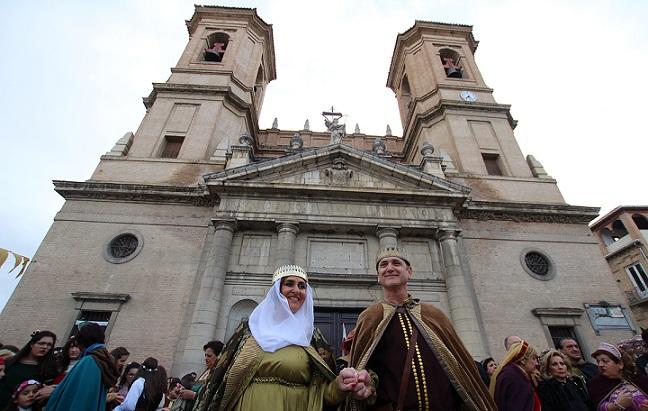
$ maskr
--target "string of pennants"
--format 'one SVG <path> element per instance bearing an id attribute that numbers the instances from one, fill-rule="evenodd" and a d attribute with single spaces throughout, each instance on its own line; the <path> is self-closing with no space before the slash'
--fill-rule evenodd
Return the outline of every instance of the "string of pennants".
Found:
<path id="1" fill-rule="evenodd" d="M 23 265 L 15 278 L 20 277 L 24 272 L 27 266 L 30 261 L 30 258 L 21 255 L 6 249 L 0 247 L 0 269 L 7 260 L 10 254 L 14 256 L 15 260 L 14 267 L 8 272 L 10 273 L 14 271 L 18 266 Z"/>

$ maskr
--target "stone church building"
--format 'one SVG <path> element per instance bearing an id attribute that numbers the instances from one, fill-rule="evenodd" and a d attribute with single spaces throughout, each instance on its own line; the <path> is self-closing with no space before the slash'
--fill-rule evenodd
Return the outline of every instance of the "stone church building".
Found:
<path id="1" fill-rule="evenodd" d="M 475 359 L 503 356 L 503 340 L 509 333 L 523 336 L 539 347 L 548 347 L 562 336 L 574 336 L 586 350 L 601 340 L 615 342 L 635 335 L 634 322 L 587 225 L 597 214 L 599 209 L 566 204 L 555 181 L 532 156 L 524 157 L 513 133 L 516 125 L 508 105 L 496 102 L 473 57 L 478 45 L 470 26 L 419 21 L 396 38 L 386 85 L 395 92 L 403 126 L 403 136 L 378 136 L 330 131 L 259 129 L 258 121 L 267 85 L 276 78 L 273 30 L 253 9 L 197 6 L 187 25 L 190 40 L 166 83 L 156 83 L 144 101 L 147 111 L 136 133 L 127 133 L 103 156 L 87 181 L 54 181 L 55 190 L 66 199 L 22 280 L 0 316 L 2 342 L 22 345 L 32 330 L 49 328 L 65 340 L 79 321 L 95 321 L 106 327 L 109 347 L 127 346 L 136 361 L 152 354 L 178 374 L 204 369 L 202 345 L 210 339 L 226 339 L 263 297 L 276 267 L 291 262 L 306 268 L 315 293 L 316 321 L 336 348 L 363 308 L 382 297 L 376 281 L 374 256 L 381 247 L 398 244 L 410 255 L 414 273 L 410 286 L 411 294 L 444 310 Z M 328 113 L 334 124 L 337 113 Z"/>

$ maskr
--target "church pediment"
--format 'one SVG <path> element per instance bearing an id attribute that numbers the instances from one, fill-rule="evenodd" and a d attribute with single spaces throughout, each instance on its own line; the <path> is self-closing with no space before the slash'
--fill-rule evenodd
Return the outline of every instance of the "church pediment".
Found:
<path id="1" fill-rule="evenodd" d="M 291 189 L 350 192 L 393 192 L 406 191 L 411 193 L 466 197 L 470 191 L 469 188 L 424 172 L 416 168 L 410 167 L 382 158 L 371 153 L 360 151 L 344 144 L 339 144 L 307 150 L 267 161 L 253 163 L 239 167 L 205 175 L 205 181 L 211 192 L 218 192 L 228 187 L 243 187 Z"/>

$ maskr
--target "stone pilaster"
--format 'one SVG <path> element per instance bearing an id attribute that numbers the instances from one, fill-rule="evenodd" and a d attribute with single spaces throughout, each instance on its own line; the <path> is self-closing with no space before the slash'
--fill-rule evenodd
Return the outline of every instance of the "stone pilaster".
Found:
<path id="1" fill-rule="evenodd" d="M 180 369 L 184 371 L 191 370 L 199 370 L 204 368 L 204 354 L 202 348 L 206 342 L 213 340 L 223 297 L 224 283 L 230 258 L 233 236 L 236 226 L 235 221 L 220 220 L 213 221 L 214 229 L 214 237 L 211 249 L 201 281 L 200 287 L 188 333 Z"/>
<path id="2" fill-rule="evenodd" d="M 473 292 L 468 285 L 460 261 L 460 256 L 457 241 L 457 232 L 454 230 L 441 230 L 438 234 L 438 238 L 441 245 L 444 265 L 446 272 L 446 283 L 448 291 L 448 301 L 450 309 L 450 317 L 459 336 L 473 357 L 478 358 L 483 358 L 485 353 L 485 345 L 480 331 L 475 302 L 473 298 Z"/>
<path id="3" fill-rule="evenodd" d="M 299 230 L 299 225 L 296 223 L 277 223 L 278 240 L 277 253 L 275 260 L 276 267 L 295 263 L 295 247 L 296 237 Z"/>
<path id="4" fill-rule="evenodd" d="M 381 250 L 387 247 L 397 247 L 398 243 L 397 238 L 398 240 L 398 229 L 391 227 L 377 227 L 376 234 L 379 240 L 380 244 L 380 248 Z"/>

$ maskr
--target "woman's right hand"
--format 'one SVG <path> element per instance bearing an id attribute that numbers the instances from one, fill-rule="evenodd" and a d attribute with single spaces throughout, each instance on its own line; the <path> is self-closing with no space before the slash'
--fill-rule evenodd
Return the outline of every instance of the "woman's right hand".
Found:
<path id="1" fill-rule="evenodd" d="M 632 392 L 625 388 L 622 388 L 619 393 L 618 397 L 613 404 L 617 404 L 625 409 L 631 407 L 633 403 L 632 394 Z M 619 409 L 615 405 L 614 410 Z"/>
<path id="2" fill-rule="evenodd" d="M 364 370 L 357 371 L 353 368 L 345 368 L 340 371 L 338 378 L 338 387 L 341 391 L 350 392 L 355 398 L 360 400 L 368 398 L 372 394 L 373 390 L 372 386 L 373 382 L 368 372 Z"/>
<path id="3" fill-rule="evenodd" d="M 193 391 L 189 389 L 181 389 L 179 393 L 179 397 L 185 400 L 194 400 L 196 396 L 196 393 Z"/>

